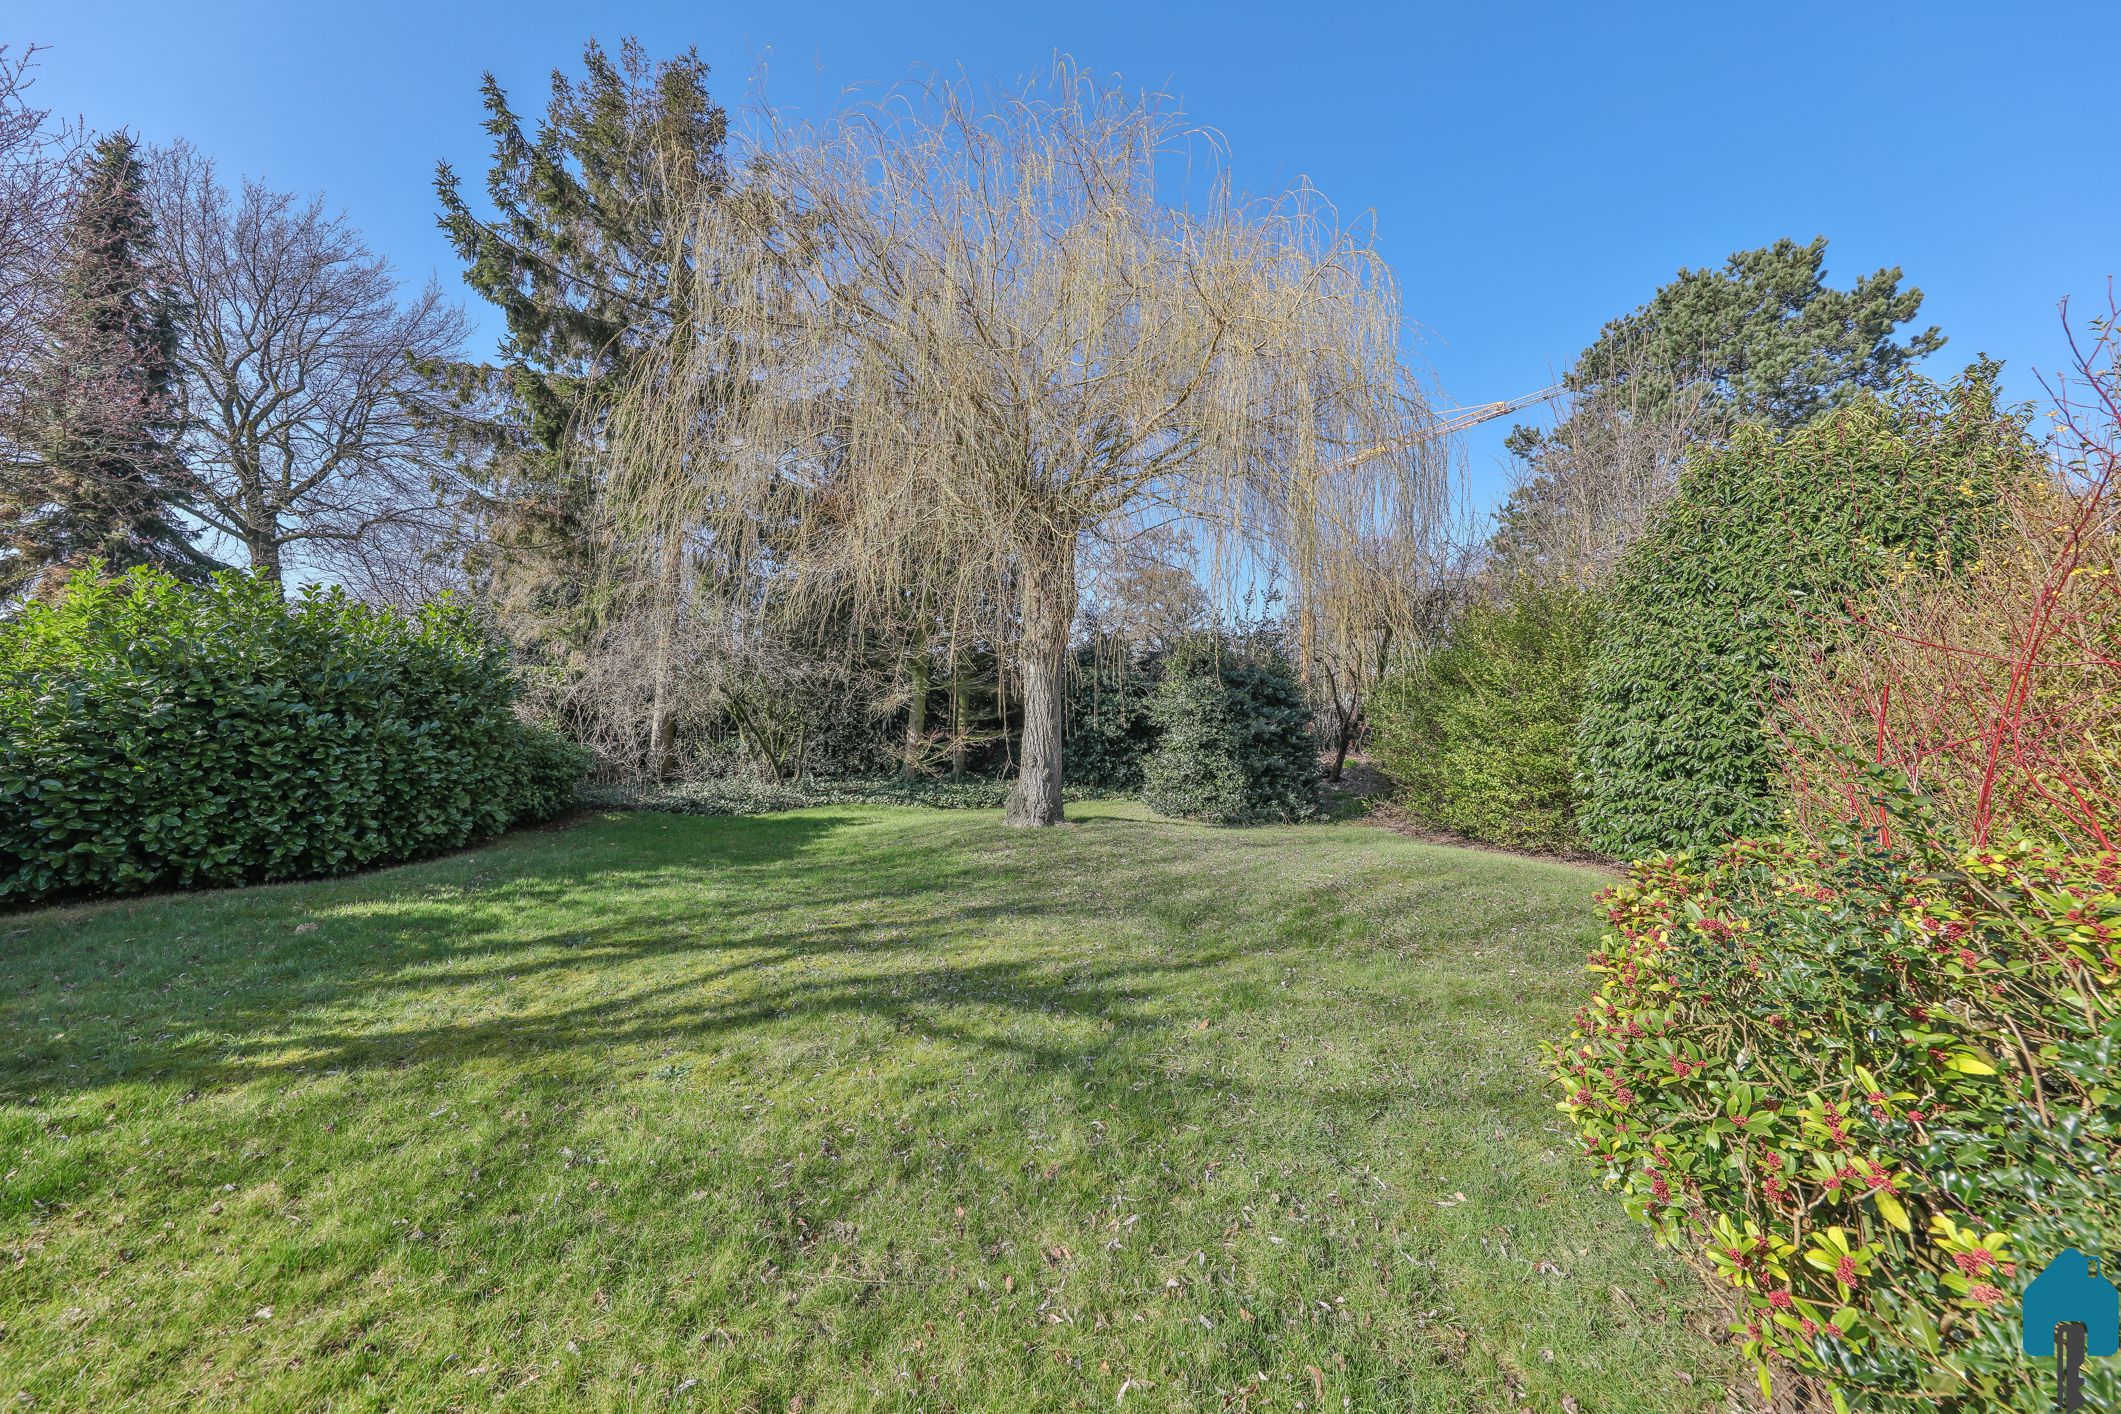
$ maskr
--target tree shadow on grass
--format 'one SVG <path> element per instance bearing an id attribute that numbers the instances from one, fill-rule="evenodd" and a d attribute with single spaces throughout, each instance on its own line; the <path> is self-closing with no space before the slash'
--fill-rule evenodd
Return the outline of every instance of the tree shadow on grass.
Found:
<path id="1" fill-rule="evenodd" d="M 122 1080 L 202 1091 L 277 1077 L 514 1055 L 727 1045 L 769 1028 L 832 1034 L 866 1017 L 952 1045 L 1009 1054 L 1026 1067 L 1080 1067 L 1119 1034 L 1172 1023 L 1165 1011 L 1191 977 L 1239 962 L 1236 948 L 1201 944 L 1147 957 L 1098 957 L 1114 909 L 1155 905 L 1183 919 L 1228 902 L 1215 880 L 1169 877 L 1148 840 L 1129 840 L 1125 869 L 1100 871 L 1098 897 L 1086 900 L 1055 875 L 1055 852 L 1024 839 L 976 837 L 977 821 L 881 834 L 874 849 L 821 853 L 840 831 L 876 817 L 825 813 L 701 821 L 634 817 L 615 829 L 534 840 L 354 879 L 67 911 L 87 929 L 55 929 L 0 965 L 9 1000 L 0 1004 L 0 1100 L 45 1099 Z M 969 955 L 999 929 L 1068 925 L 1093 948 L 1067 957 L 1015 934 L 997 957 Z M 981 1023 L 987 1012 L 1045 1024 Z"/>

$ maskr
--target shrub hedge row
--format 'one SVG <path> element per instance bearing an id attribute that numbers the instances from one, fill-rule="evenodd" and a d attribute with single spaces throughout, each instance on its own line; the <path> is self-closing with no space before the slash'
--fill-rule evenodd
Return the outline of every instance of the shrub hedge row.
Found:
<path id="1" fill-rule="evenodd" d="M 337 591 L 305 590 L 290 602 L 264 580 L 225 573 L 201 588 L 146 570 L 112 581 L 84 571 L 55 603 L 33 603 L 0 625 L 0 901 L 17 903 L 64 895 L 234 884 L 322 875 L 430 855 L 566 809 L 584 765 L 579 751 L 514 714 L 515 686 L 503 652 L 461 607 L 445 600 L 410 618 L 358 604 Z"/>
<path id="2" fill-rule="evenodd" d="M 1962 851 L 1934 846 L 1919 828 L 1886 847 L 1857 836 L 1827 846 L 1741 841 L 1702 861 L 1666 855 L 1640 861 L 1602 898 L 1608 928 L 1591 965 L 1601 987 L 1550 1059 L 1565 1111 L 1633 1214 L 1697 1257 L 1736 1297 L 1739 1334 L 1766 1387 L 1778 1369 L 1825 1377 L 1840 1408 L 2046 1409 L 2052 1396 L 2052 1361 L 2029 1366 L 2019 1352 L 2018 1318 L 2026 1282 L 2064 1247 L 2112 1254 L 2121 1240 L 2121 1084 L 2121 857 L 2068 855 L 2033 845 Z M 2116 1407 L 2121 1380 L 2104 1363 L 2088 1373 L 2094 1407 Z"/>
<path id="3" fill-rule="evenodd" d="M 1779 827 L 1785 752 L 1770 728 L 1770 715 L 1789 694 L 1794 671 L 1837 638 L 1855 599 L 1909 564 L 1947 570 L 1972 563 L 1997 519 L 2005 480 L 2044 472 L 2021 419 L 1997 412 L 1994 365 L 1977 365 L 1949 388 L 1913 379 L 1889 398 L 1864 400 L 1781 436 L 1762 426 L 1742 427 L 1727 445 L 1690 455 L 1673 497 L 1660 507 L 1619 568 L 1591 667 L 1576 750 L 1584 792 L 1581 821 L 1593 846 L 1618 857 L 1680 847 L 1707 847 Z"/>

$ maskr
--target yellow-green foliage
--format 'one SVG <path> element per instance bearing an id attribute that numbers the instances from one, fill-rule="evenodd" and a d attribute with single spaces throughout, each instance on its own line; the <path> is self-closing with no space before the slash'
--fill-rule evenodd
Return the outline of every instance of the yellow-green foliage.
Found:
<path id="1" fill-rule="evenodd" d="M 1965 852 L 1934 847 L 1918 821 L 1891 852 L 1861 839 L 1824 846 L 1741 842 L 1704 861 L 1665 856 L 1640 861 L 1602 897 L 1608 928 L 1591 965 L 1601 986 L 1551 1059 L 1564 1110 L 1632 1214 L 1701 1259 L 1737 1300 L 1737 1331 L 1766 1384 L 1777 1369 L 1826 1375 L 1850 1408 L 2047 1409 L 2053 1375 L 2029 1367 L 2018 1351 L 2019 1296 L 2038 1267 L 2065 1247 L 2111 1252 L 2121 1233 L 2121 1199 L 2108 1178 L 2121 1158 L 2121 1097 L 2112 1078 L 2121 1050 L 2121 863 L 2112 853 L 2072 857 L 2030 845 Z M 2090 1376 L 2094 1407 L 2112 1407 L 2121 1383 L 2104 1365 Z"/>
<path id="2" fill-rule="evenodd" d="M 1582 844 L 1576 821 L 1578 801 L 1573 755 L 1586 671 L 1597 627 L 1598 600 L 1581 590 L 1524 586 L 1501 605 L 1477 605 L 1459 622 L 1445 646 L 1382 683 L 1368 705 L 1373 759 L 1394 778 L 1407 809 L 1442 828 L 1503 845 L 1568 849 Z"/>

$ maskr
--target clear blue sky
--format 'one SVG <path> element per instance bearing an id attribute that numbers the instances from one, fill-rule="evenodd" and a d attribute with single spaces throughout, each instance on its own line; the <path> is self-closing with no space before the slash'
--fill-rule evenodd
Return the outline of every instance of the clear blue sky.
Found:
<path id="1" fill-rule="evenodd" d="M 1834 283 L 1894 263 L 1927 294 L 1923 316 L 1947 333 L 1946 372 L 1983 350 L 2007 360 L 2010 391 L 2028 397 L 2062 353 L 2055 301 L 2099 299 L 2121 261 L 2121 163 L 2113 143 L 2113 65 L 2121 50 L 2121 3 L 1829 3 L 1248 5 L 1181 0 L 723 5 L 661 3 L 468 4 L 13 0 L 0 39 L 46 44 L 38 96 L 98 128 L 129 127 L 151 141 L 187 136 L 235 171 L 331 196 L 411 278 L 437 272 L 461 290 L 433 217 L 432 164 L 449 157 L 476 187 L 483 152 L 477 85 L 491 68 L 527 114 L 542 107 L 548 70 L 577 60 L 583 40 L 637 33 L 655 54 L 696 43 L 732 107 L 763 62 L 774 98 L 816 108 L 850 84 L 901 79 L 922 66 L 962 67 L 975 78 L 1011 79 L 1041 68 L 1055 51 L 1181 95 L 1191 116 L 1224 131 L 1245 186 L 1262 191 L 1307 174 L 1346 214 L 1372 209 L 1447 403 L 1487 401 L 1537 389 L 1596 334 L 1676 272 L 1779 237 L 1828 235 Z M 1499 490 L 1501 426 L 1491 425 L 1470 447 L 1476 483 Z"/>

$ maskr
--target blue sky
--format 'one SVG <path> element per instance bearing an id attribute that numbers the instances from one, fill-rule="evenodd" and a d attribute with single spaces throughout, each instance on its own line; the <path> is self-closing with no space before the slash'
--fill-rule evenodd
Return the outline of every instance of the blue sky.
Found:
<path id="1" fill-rule="evenodd" d="M 698 44 L 732 107 L 763 65 L 772 98 L 815 109 L 850 85 L 896 80 L 933 65 L 1005 81 L 1042 68 L 1055 52 L 1181 95 L 1191 116 L 1224 132 L 1246 187 L 1269 190 L 1306 175 L 1347 214 L 1372 211 L 1446 403 L 1486 402 L 1540 388 L 1612 317 L 1637 305 L 1673 273 L 1779 237 L 1828 235 L 1834 283 L 1895 263 L 1927 294 L 1923 317 L 1951 338 L 1932 371 L 1950 372 L 1982 350 L 2007 360 L 2010 391 L 2029 398 L 2063 353 L 2056 300 L 2099 301 L 2121 262 L 2121 177 L 2112 143 L 2112 62 L 2121 49 L 2121 4 L 1756 4 L 1264 6 L 1196 3 L 782 4 L 749 8 L 657 3 L 332 4 L 13 0 L 0 40 L 45 44 L 38 98 L 99 128 L 128 127 L 154 142 L 185 135 L 235 171 L 331 196 L 412 279 L 435 272 L 461 290 L 433 217 L 432 164 L 447 156 L 475 188 L 483 151 L 477 82 L 491 68 L 526 113 L 541 108 L 549 69 L 576 61 L 585 38 L 638 34 L 654 53 Z M 1470 442 L 1471 476 L 1490 495 L 1502 487 L 1499 424 Z"/>

